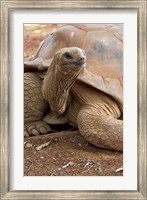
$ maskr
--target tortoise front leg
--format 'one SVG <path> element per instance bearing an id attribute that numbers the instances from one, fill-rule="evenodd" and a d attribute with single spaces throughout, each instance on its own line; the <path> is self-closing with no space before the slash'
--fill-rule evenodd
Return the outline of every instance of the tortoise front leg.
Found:
<path id="1" fill-rule="evenodd" d="M 25 73 L 24 76 L 24 130 L 25 128 L 24 133 L 25 137 L 42 134 L 45 134 L 50 131 L 50 127 L 46 123 L 42 121 L 44 112 L 45 112 L 48 107 L 48 104 L 43 97 L 42 92 L 42 82 L 41 80 L 36 74 L 32 73 Z"/>
<path id="2" fill-rule="evenodd" d="M 98 114 L 96 109 L 91 109 L 90 107 L 88 108 L 83 108 L 79 113 L 77 118 L 77 122 L 79 130 L 83 137 L 90 143 L 97 147 L 102 148 L 119 151 L 123 151 L 123 121 L 121 120 L 119 120 L 111 116 L 103 115 Z"/>

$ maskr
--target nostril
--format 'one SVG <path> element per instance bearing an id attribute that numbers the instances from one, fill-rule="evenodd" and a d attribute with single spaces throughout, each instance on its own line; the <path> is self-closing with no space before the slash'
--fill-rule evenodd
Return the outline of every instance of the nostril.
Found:
<path id="1" fill-rule="evenodd" d="M 79 61 L 84 61 L 86 59 L 83 57 L 79 59 L 81 60 Z"/>
<path id="2" fill-rule="evenodd" d="M 82 64 L 83 65 L 84 64 L 86 60 L 85 57 L 81 57 L 80 59 L 79 57 L 79 64 L 81 65 Z"/>

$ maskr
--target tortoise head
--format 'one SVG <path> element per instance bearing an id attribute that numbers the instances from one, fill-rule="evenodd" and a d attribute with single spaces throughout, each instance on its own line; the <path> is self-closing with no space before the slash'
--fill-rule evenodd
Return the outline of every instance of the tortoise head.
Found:
<path id="1" fill-rule="evenodd" d="M 81 49 L 77 47 L 69 47 L 67 48 L 63 48 L 58 51 L 57 52 L 54 57 L 54 66 L 56 66 L 58 73 L 61 73 L 61 75 L 66 75 L 70 73 L 72 74 L 74 73 L 83 71 L 86 65 L 86 56 L 84 50 Z"/>

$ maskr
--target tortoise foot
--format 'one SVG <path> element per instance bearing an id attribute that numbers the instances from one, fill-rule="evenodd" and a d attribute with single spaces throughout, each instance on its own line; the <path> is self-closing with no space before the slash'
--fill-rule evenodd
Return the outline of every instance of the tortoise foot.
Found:
<path id="1" fill-rule="evenodd" d="M 50 132 L 51 132 L 51 130 L 50 126 L 46 123 L 42 121 L 38 121 L 34 122 L 25 124 L 24 137 L 27 137 L 39 135 L 46 134 Z"/>

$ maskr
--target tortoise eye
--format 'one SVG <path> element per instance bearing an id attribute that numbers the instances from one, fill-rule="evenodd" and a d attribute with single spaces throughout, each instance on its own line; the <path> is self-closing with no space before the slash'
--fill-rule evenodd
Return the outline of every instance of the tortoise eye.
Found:
<path id="1" fill-rule="evenodd" d="M 65 58 L 68 59 L 72 59 L 72 57 L 67 51 L 64 55 Z"/>

